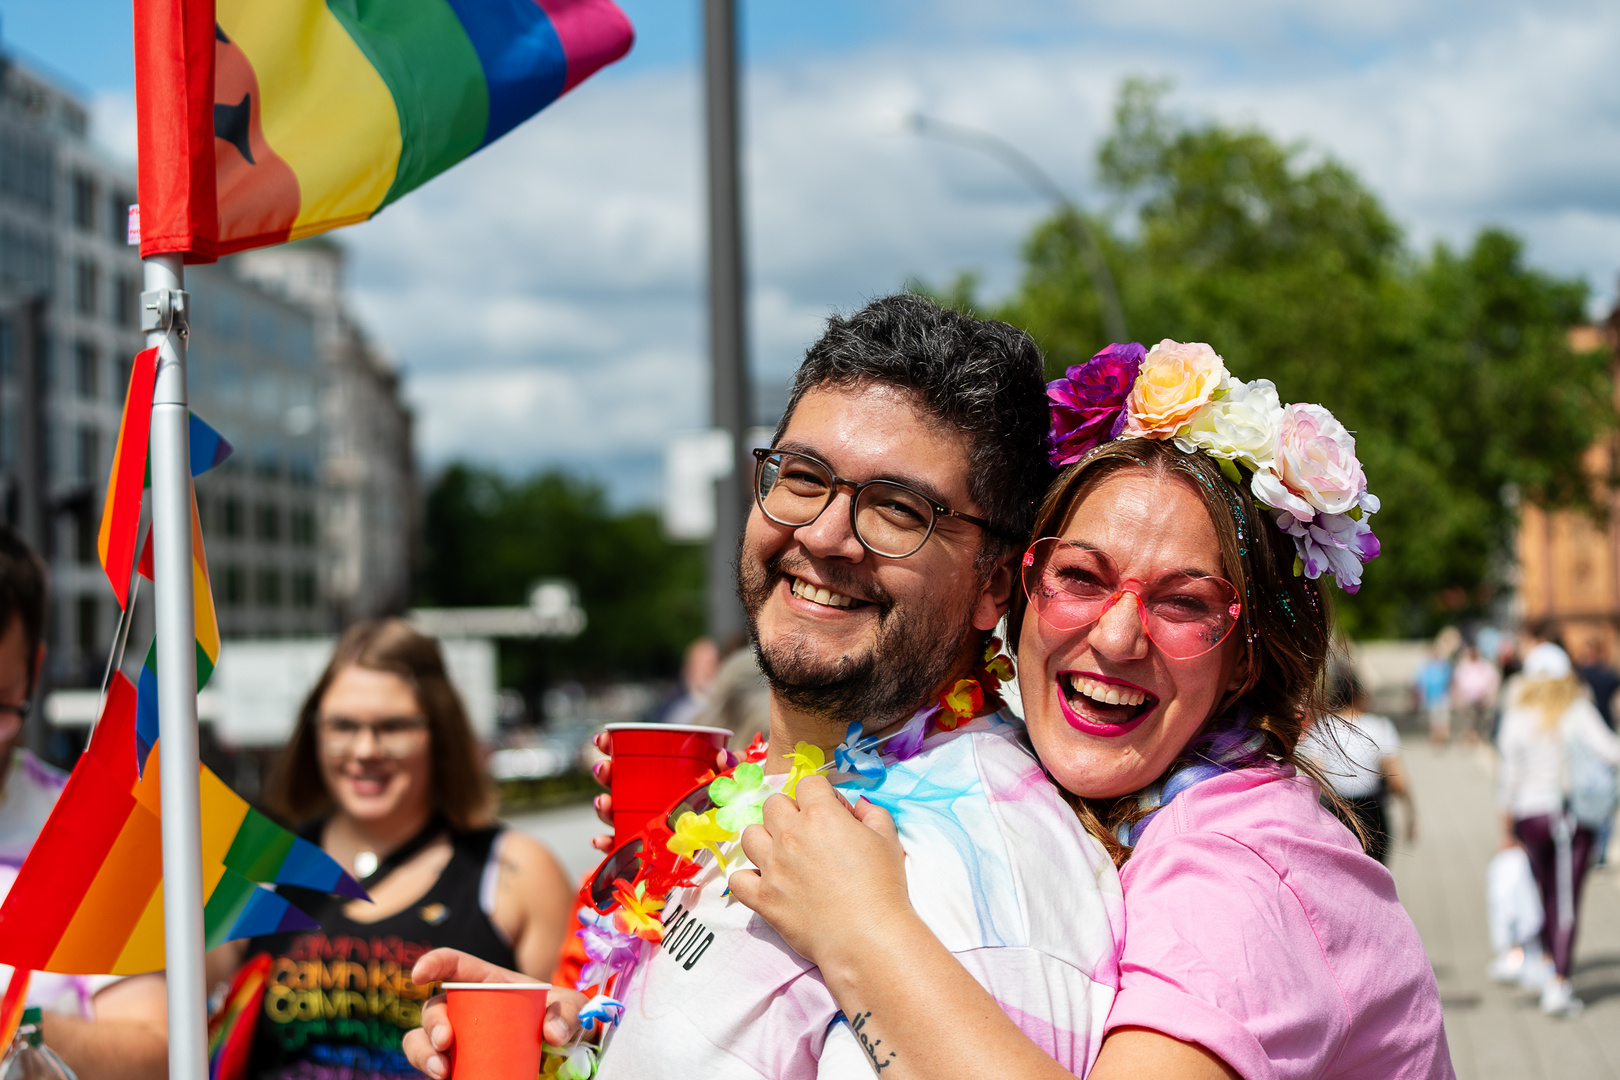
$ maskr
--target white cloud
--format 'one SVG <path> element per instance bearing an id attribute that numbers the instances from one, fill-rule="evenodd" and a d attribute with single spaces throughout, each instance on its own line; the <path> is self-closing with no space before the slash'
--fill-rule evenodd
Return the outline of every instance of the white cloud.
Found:
<path id="1" fill-rule="evenodd" d="M 1526 236 L 1532 262 L 1556 272 L 1586 276 L 1606 303 L 1620 262 L 1620 101 L 1620 10 L 1597 0 L 1483 0 L 1467 6 L 1387 0 L 1232 0 L 1144 0 L 1128 6 L 1091 0 L 939 0 L 902 9 L 917 31 L 847 54 L 802 56 L 749 70 L 744 111 L 751 342 L 764 383 L 785 378 L 829 311 L 895 290 L 913 273 L 942 284 L 961 268 L 980 271 L 989 295 L 1004 295 L 1017 284 L 1019 243 L 1048 206 L 997 160 L 901 131 L 899 118 L 915 110 L 992 131 L 1022 148 L 1071 193 L 1098 206 L 1092 159 L 1122 77 L 1136 73 L 1174 78 L 1173 105 L 1187 115 L 1254 123 L 1283 139 L 1303 139 L 1351 165 L 1420 245 L 1441 237 L 1462 244 L 1483 224 L 1502 223 Z M 597 79 L 484 152 L 344 236 L 354 253 L 353 294 L 374 335 L 404 364 L 428 463 L 466 456 L 521 470 L 545 463 L 598 464 L 623 498 L 650 492 L 662 439 L 705 423 L 708 395 L 704 251 L 706 236 L 699 81 L 691 69 L 656 68 Z M 94 107 L 98 138 L 117 152 L 133 152 L 130 99 L 103 95 Z"/>

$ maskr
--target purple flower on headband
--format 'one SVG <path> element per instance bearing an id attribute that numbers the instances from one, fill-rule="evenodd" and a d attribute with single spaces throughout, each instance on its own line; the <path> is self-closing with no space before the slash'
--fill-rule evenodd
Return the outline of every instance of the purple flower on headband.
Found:
<path id="1" fill-rule="evenodd" d="M 1311 522 L 1301 522 L 1291 512 L 1273 511 L 1278 527 L 1294 539 L 1305 577 L 1314 579 L 1329 571 L 1346 593 L 1358 592 L 1361 580 L 1362 565 L 1379 555 L 1381 545 L 1365 519 L 1357 520 L 1346 514 L 1318 513 Z"/>
<path id="2" fill-rule="evenodd" d="M 1051 427 L 1048 437 L 1049 461 L 1059 467 L 1078 461 L 1090 449 L 1119 435 L 1126 422 L 1125 405 L 1147 350 L 1139 343 L 1120 344 L 1116 343 L 1099 352 L 1084 364 L 1070 367 L 1065 377 L 1049 382 L 1047 393 L 1051 403 Z"/>

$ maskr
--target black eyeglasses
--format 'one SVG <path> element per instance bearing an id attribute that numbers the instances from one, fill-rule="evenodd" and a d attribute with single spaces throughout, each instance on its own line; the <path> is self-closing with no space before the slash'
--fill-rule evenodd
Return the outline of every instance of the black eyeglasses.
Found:
<path id="1" fill-rule="evenodd" d="M 616 902 L 615 885 L 618 880 L 632 882 L 641 874 L 644 839 L 639 834 L 610 853 L 597 868 L 582 891 L 582 897 L 589 906 L 599 914 L 607 914 Z M 664 824 L 672 834 L 680 818 L 688 813 L 701 815 L 713 809 L 716 805 L 707 792 L 712 778 L 681 798 L 666 816 Z"/>
<path id="2" fill-rule="evenodd" d="M 920 550 L 934 530 L 940 517 L 953 517 L 975 525 L 988 532 L 1000 533 L 989 521 L 950 508 L 902 484 L 882 479 L 858 482 L 836 476 L 824 462 L 805 454 L 758 448 L 752 451 L 756 459 L 755 494 L 760 509 L 772 522 L 794 528 L 810 525 L 832 503 L 840 486 L 851 489 L 850 520 L 853 533 L 865 549 L 884 558 L 906 558 Z"/>

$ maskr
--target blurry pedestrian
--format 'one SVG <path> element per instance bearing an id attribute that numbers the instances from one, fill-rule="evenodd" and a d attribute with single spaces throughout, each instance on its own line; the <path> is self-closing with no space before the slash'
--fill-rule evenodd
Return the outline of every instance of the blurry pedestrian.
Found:
<path id="1" fill-rule="evenodd" d="M 1594 824 L 1585 804 L 1591 800 L 1587 781 L 1595 766 L 1607 765 L 1609 815 L 1613 814 L 1613 769 L 1620 764 L 1620 738 L 1606 728 L 1562 647 L 1543 641 L 1526 653 L 1523 672 L 1502 721 L 1499 801 L 1504 813 L 1502 847 L 1518 843 L 1524 846 L 1541 895 L 1545 917 L 1540 940 L 1554 967 L 1542 990 L 1540 1008 L 1551 1015 L 1575 1016 L 1583 1009 L 1569 982 L 1581 892 L 1595 835 Z"/>
<path id="2" fill-rule="evenodd" d="M 1613 708 L 1616 691 L 1620 689 L 1620 674 L 1609 660 L 1608 651 L 1605 640 L 1595 636 L 1588 639 L 1581 653 L 1578 674 L 1591 690 L 1593 702 L 1600 716 L 1611 731 L 1616 730 L 1616 720 Z"/>
<path id="3" fill-rule="evenodd" d="M 646 723 L 693 724 L 696 717 L 708 707 L 711 689 L 720 665 L 720 653 L 715 641 L 702 636 L 690 643 L 684 653 L 679 686 L 674 693 L 653 707 L 645 717 Z"/>
<path id="4" fill-rule="evenodd" d="M 416 958 L 435 947 L 451 946 L 542 981 L 552 972 L 562 941 L 574 889 L 551 853 L 533 839 L 494 820 L 495 796 L 460 699 L 449 681 L 438 644 L 399 619 L 359 623 L 345 634 L 300 712 L 295 731 L 266 787 L 269 805 L 356 875 L 372 896 L 373 903 L 300 892 L 299 904 L 322 925 L 318 931 L 283 932 L 227 944 L 209 953 L 211 983 L 236 972 L 229 1001 L 239 988 L 261 987 L 241 1016 L 253 1034 L 245 1076 L 256 1080 L 297 1076 L 404 1077 L 414 1075 L 399 1047 L 428 993 L 407 978 Z M 290 1002 L 263 990 L 265 973 L 296 970 L 299 997 Z M 335 987 L 347 992 L 341 1001 L 324 996 Z"/>
<path id="5" fill-rule="evenodd" d="M 1427 720 L 1430 742 L 1441 747 L 1450 741 L 1450 692 L 1452 665 L 1449 657 L 1443 655 L 1439 643 L 1432 643 L 1426 646 L 1425 659 L 1416 672 L 1414 686 L 1419 708 Z"/>
<path id="6" fill-rule="evenodd" d="M 43 636 L 46 608 L 46 567 L 15 531 L 0 523 L 0 899 L 4 898 L 51 812 L 66 781 L 66 774 L 41 761 L 20 744 L 25 722 L 33 706 L 46 653 Z M 143 975 L 128 979 L 34 973 L 25 1002 L 43 1008 L 42 1039 L 84 1080 L 106 1077 L 162 1077 L 167 1075 L 166 1013 L 161 976 Z M 0 990 L 9 985 L 13 969 L 0 964 Z"/>
<path id="7" fill-rule="evenodd" d="M 745 645 L 734 650 L 722 663 L 711 688 L 708 705 L 694 722 L 701 725 L 723 727 L 734 732 L 729 746 L 736 752 L 747 746 L 756 735 L 769 737 L 770 717 L 770 700 L 769 685 L 760 669 L 752 647 Z"/>
<path id="8" fill-rule="evenodd" d="M 1501 683 L 1501 677 L 1496 665 L 1482 656 L 1475 645 L 1467 645 L 1452 674 L 1451 691 L 1452 715 L 1458 720 L 1466 743 L 1471 746 L 1482 740 L 1489 742 L 1492 738 L 1497 698 Z"/>
<path id="9" fill-rule="evenodd" d="M 1360 825 L 1369 855 L 1386 864 L 1389 860 L 1390 831 L 1386 809 L 1387 799 L 1392 797 L 1402 802 L 1405 840 L 1410 845 L 1416 838 L 1415 810 L 1408 777 L 1402 763 L 1398 733 L 1389 717 L 1366 712 L 1368 696 L 1356 675 L 1346 667 L 1333 670 L 1328 677 L 1327 702 L 1332 716 L 1310 723 L 1298 752 L 1314 763 Z"/>
<path id="10" fill-rule="evenodd" d="M 1595 636 L 1587 639 L 1578 673 L 1591 691 L 1595 707 L 1611 731 L 1616 730 L 1616 717 L 1614 709 L 1616 692 L 1620 690 L 1620 674 L 1610 662 L 1605 640 Z M 1607 866 L 1607 852 L 1612 834 L 1614 822 L 1611 816 L 1598 828 L 1594 843 L 1594 865 Z"/>

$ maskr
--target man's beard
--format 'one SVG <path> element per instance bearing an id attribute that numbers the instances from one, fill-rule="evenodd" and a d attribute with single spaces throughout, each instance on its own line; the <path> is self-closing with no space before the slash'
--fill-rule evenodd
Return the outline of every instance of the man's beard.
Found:
<path id="1" fill-rule="evenodd" d="M 870 732 L 913 714 L 944 681 L 956 663 L 971 626 L 971 609 L 951 610 L 943 606 L 903 608 L 875 582 L 841 589 L 835 564 L 818 567 L 819 574 L 834 591 L 864 594 L 877 610 L 877 640 L 864 653 L 825 660 L 816 658 L 813 643 L 801 637 L 767 646 L 760 637 L 757 617 L 780 580 L 790 575 L 782 571 L 780 554 L 761 565 L 739 550 L 737 590 L 747 618 L 752 644 L 761 670 L 775 694 L 797 709 L 841 724 L 860 720 Z"/>

